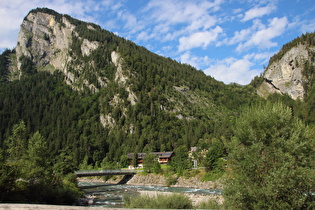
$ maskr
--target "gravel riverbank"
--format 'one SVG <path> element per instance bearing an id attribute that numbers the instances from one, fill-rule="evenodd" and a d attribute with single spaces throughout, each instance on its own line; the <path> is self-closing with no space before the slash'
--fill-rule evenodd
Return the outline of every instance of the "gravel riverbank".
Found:
<path id="1" fill-rule="evenodd" d="M 202 182 L 199 177 L 192 177 L 188 178 L 178 177 L 176 184 L 169 186 L 172 187 L 184 188 L 207 189 L 222 189 L 222 185 L 218 182 L 206 181 L 208 182 Z M 127 185 L 135 185 L 156 186 L 166 186 L 166 179 L 163 175 L 150 174 L 144 175 L 136 174 L 132 179 L 128 181 Z M 216 200 L 219 204 L 223 204 L 223 199 L 222 195 L 212 194 L 202 194 L 184 193 L 192 202 L 194 206 L 198 205 L 202 202 L 206 202 L 209 200 Z M 82 178 L 78 179 L 79 181 L 86 182 L 102 182 L 112 184 L 116 184 L 121 180 L 123 176 L 115 176 L 114 178 L 109 180 L 105 182 L 101 179 L 96 177 Z M 151 196 L 155 196 L 159 194 L 171 194 L 172 192 L 145 191 L 144 191 L 139 191 L 140 194 L 150 195 Z"/>
<path id="2" fill-rule="evenodd" d="M 206 182 L 201 181 L 199 177 L 192 177 L 188 178 L 178 177 L 175 184 L 169 186 L 172 187 L 192 188 L 201 189 L 222 189 L 222 185 L 218 181 L 212 182 L 214 181 L 204 181 Z M 157 186 L 167 186 L 167 181 L 165 177 L 161 175 L 154 174 L 150 174 L 144 175 L 136 174 L 132 179 L 128 181 L 127 185 L 136 185 Z M 87 182 L 102 182 L 106 183 L 115 184 L 119 182 L 122 178 L 124 176 L 115 176 L 114 178 L 109 180 L 105 182 L 100 178 L 95 177 L 83 178 L 78 178 L 78 181 Z"/>

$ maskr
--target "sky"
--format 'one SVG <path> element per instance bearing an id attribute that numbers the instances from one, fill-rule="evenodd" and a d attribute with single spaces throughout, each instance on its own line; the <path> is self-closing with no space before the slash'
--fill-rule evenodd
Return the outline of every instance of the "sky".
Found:
<path id="1" fill-rule="evenodd" d="M 30 10 L 39 7 L 46 7 L 81 20 L 98 24 L 103 28 L 146 48 L 151 51 L 162 56 L 169 57 L 179 62 L 189 64 L 220 81 L 226 84 L 235 83 L 242 85 L 248 84 L 254 77 L 262 74 L 271 56 L 280 50 L 284 44 L 306 33 L 311 33 L 315 31 L 315 7 L 314 0 L 0 0 L 0 52 L 7 48 L 12 49 L 17 45 L 17 39 L 20 26 L 24 18 Z"/>

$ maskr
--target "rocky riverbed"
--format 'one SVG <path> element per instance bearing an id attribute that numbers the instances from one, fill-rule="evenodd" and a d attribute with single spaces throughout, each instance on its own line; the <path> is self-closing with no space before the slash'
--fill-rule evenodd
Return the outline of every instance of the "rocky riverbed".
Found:
<path id="1" fill-rule="evenodd" d="M 186 178 L 182 177 L 176 178 L 175 176 L 176 183 L 168 187 L 186 188 L 205 189 L 222 189 L 222 185 L 217 181 L 216 182 L 208 181 L 204 182 L 200 180 L 200 177 L 194 177 Z M 167 186 L 167 178 L 162 175 L 152 174 L 140 175 L 142 174 L 136 174 L 132 179 L 128 181 L 127 185 L 133 185 L 156 186 L 160 186 L 162 187 Z M 214 194 L 204 194 L 184 193 L 192 202 L 195 207 L 202 202 L 206 202 L 211 199 L 221 204 L 223 203 L 223 199 L 222 195 Z M 115 176 L 109 180 L 105 182 L 100 178 L 95 177 L 83 178 L 77 179 L 81 182 L 102 182 L 110 184 L 115 184 L 119 182 L 124 176 Z M 149 195 L 151 196 L 155 196 L 159 194 L 169 194 L 173 192 L 146 191 L 137 191 L 141 194 Z"/>
<path id="2" fill-rule="evenodd" d="M 192 177 L 188 178 L 180 177 L 178 178 L 174 178 L 176 181 L 176 183 L 168 186 L 171 187 L 193 188 L 204 189 L 222 189 L 222 186 L 219 181 L 206 181 L 204 182 L 200 180 L 200 177 Z M 167 178 L 161 175 L 153 174 L 145 174 L 147 175 L 136 174 L 132 179 L 127 182 L 127 185 L 136 185 L 157 186 L 167 186 Z M 78 180 L 82 182 L 103 182 L 107 183 L 114 184 L 118 183 L 122 178 L 124 176 L 115 176 L 112 178 L 105 182 L 103 179 L 97 177 L 87 178 L 79 178 Z"/>

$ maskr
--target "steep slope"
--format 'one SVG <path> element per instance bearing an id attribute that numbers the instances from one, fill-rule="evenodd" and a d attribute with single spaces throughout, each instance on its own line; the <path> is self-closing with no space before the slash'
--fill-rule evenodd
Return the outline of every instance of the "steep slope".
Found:
<path id="1" fill-rule="evenodd" d="M 90 56 L 92 51 L 97 50 L 100 46 L 100 42 L 94 41 L 90 41 L 80 35 L 78 31 L 80 31 L 80 26 L 76 26 L 75 23 L 80 23 L 68 16 L 64 16 L 48 9 L 39 9 L 32 11 L 27 15 L 22 23 L 18 39 L 18 44 L 16 48 L 17 62 L 17 67 L 20 72 L 19 77 L 24 73 L 21 68 L 22 64 L 22 58 L 30 59 L 36 65 L 37 69 L 51 72 L 60 71 L 64 73 L 66 83 L 70 85 L 77 90 L 82 90 L 86 87 L 93 92 L 98 91 L 98 88 L 106 85 L 106 77 L 101 77 L 100 72 L 96 72 L 95 68 L 97 64 L 93 62 L 84 62 L 83 59 Z M 83 28 L 84 28 L 92 33 L 96 30 L 94 24 L 84 24 Z M 90 77 L 95 77 L 95 81 L 90 81 Z"/>
<path id="2" fill-rule="evenodd" d="M 315 63 L 315 34 L 306 34 L 302 36 L 283 46 L 281 50 L 275 55 L 271 58 L 268 66 L 263 74 L 264 80 L 263 84 L 259 87 L 258 92 L 261 95 L 265 97 L 272 93 L 288 94 L 294 100 L 298 99 L 304 100 L 307 90 L 312 82 L 312 79 L 315 72 L 309 69 L 314 67 Z"/>
<path id="3" fill-rule="evenodd" d="M 26 123 L 30 132 L 38 130 L 47 138 L 52 156 L 66 151 L 78 164 L 85 158 L 94 163 L 118 161 L 122 155 L 136 151 L 161 151 L 172 150 L 183 144 L 188 147 L 198 145 L 208 146 L 213 139 L 231 135 L 230 127 L 241 106 L 260 100 L 252 86 L 226 85 L 217 81 L 192 67 L 155 54 L 123 38 L 118 37 L 94 24 L 80 21 L 46 8 L 39 8 L 29 12 L 23 21 L 15 51 L 4 53 L 1 58 L 7 65 L 1 72 L 0 118 L 4 122 L 1 126 L 1 144 L 9 136 L 12 125 L 22 118 Z M 9 105 L 15 108 L 8 109 Z"/>

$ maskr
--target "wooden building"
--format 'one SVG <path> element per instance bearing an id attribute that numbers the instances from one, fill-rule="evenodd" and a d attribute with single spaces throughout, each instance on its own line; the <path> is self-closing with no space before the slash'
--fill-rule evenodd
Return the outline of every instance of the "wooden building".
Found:
<path id="1" fill-rule="evenodd" d="M 160 164 L 168 164 L 171 160 L 171 159 L 174 154 L 174 152 L 152 152 L 151 154 L 155 155 L 157 160 Z M 138 168 L 142 168 L 143 166 L 143 160 L 146 155 L 146 153 L 138 153 L 137 156 L 137 166 Z M 134 153 L 128 153 L 128 158 L 130 161 L 129 165 L 129 169 L 134 169 L 133 161 L 134 157 Z"/>

